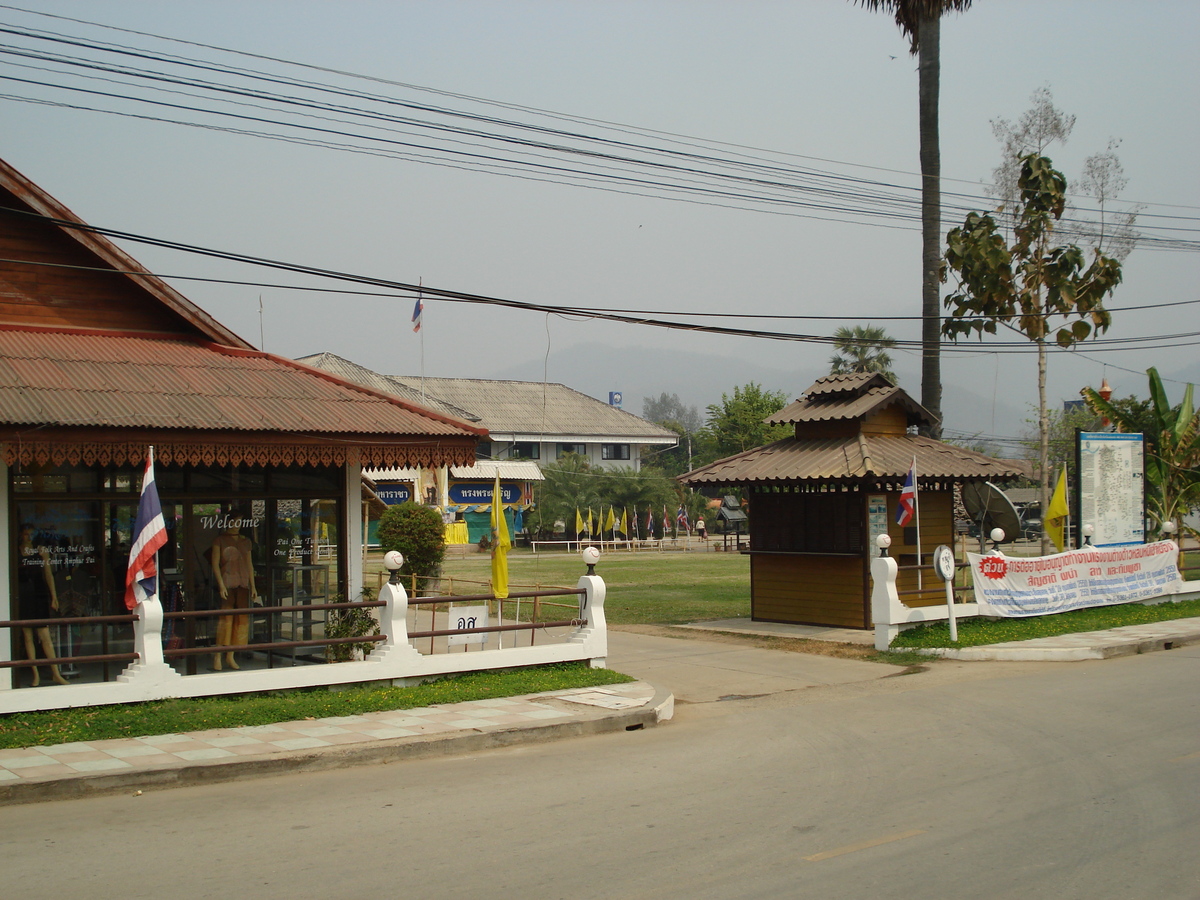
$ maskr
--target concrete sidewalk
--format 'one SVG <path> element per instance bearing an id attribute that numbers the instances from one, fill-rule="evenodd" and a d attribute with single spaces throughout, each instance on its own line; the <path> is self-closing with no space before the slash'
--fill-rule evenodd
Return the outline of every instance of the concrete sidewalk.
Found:
<path id="1" fill-rule="evenodd" d="M 413 709 L 206 731 L 0 750 L 0 805 L 23 803 L 216 782 L 299 771 L 311 771 L 483 750 L 512 744 L 643 728 L 672 716 L 673 697 L 644 682 L 631 683 Z"/>

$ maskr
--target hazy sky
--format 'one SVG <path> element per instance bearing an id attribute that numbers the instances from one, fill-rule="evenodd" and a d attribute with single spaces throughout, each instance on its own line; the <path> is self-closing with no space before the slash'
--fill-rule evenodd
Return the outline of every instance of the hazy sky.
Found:
<path id="1" fill-rule="evenodd" d="M 638 196 L 294 144 L 11 99 L 16 96 L 197 121 L 202 115 L 61 90 L 86 83 L 44 62 L 0 53 L 0 155 L 92 224 L 207 247 L 400 281 L 554 306 L 837 316 L 837 321 L 722 320 L 733 327 L 829 335 L 838 324 L 883 324 L 896 338 L 918 339 L 918 322 L 880 319 L 919 313 L 919 231 L 915 223 L 860 215 L 847 222 Z M 914 59 L 891 19 L 845 2 L 543 2 L 336 2 L 39 0 L 36 10 L 567 115 L 569 120 L 250 59 L 0 8 L 0 23 L 327 81 L 388 96 L 596 134 L 604 129 L 579 117 L 638 128 L 604 135 L 666 146 L 666 134 L 692 137 L 823 173 L 911 188 L 917 187 L 917 79 Z M 1143 221 L 1195 242 L 1200 214 L 1199 3 L 982 0 L 942 25 L 942 189 L 977 197 L 1000 157 L 989 120 L 1019 117 L 1036 87 L 1050 86 L 1058 106 L 1078 117 L 1073 136 L 1050 156 L 1070 178 L 1115 136 L 1129 183 L 1122 198 L 1144 204 Z M 262 332 L 266 350 L 293 357 L 328 350 L 389 374 L 427 375 L 488 378 L 535 363 L 551 380 L 600 393 L 573 380 L 572 348 L 604 344 L 623 362 L 608 381 L 640 413 L 640 397 L 675 383 L 662 368 L 681 358 L 732 388 L 763 367 L 796 375 L 793 382 L 766 385 L 794 396 L 827 366 L 827 346 L 691 333 L 427 300 L 423 335 L 409 328 L 412 301 L 175 281 L 176 287 L 257 346 Z M 1200 304 L 1122 312 L 1123 308 L 1200 300 L 1200 255 L 1139 248 L 1114 299 L 1113 338 L 1198 332 Z M 1196 346 L 1155 347 L 1051 356 L 1051 399 L 1069 397 L 1106 375 L 1119 394 L 1145 393 L 1145 367 L 1157 364 L 1164 375 L 1200 380 Z M 946 354 L 946 384 L 1023 410 L 1036 399 L 1033 355 Z M 301 285 L 315 280 L 128 243 L 125 248 L 154 272 Z M 995 419 L 978 408 L 950 410 L 948 430 L 987 431 Z M 903 385 L 920 397 L 917 354 L 899 352 Z M 4 33 L 4 47 L 52 49 L 46 42 Z M 697 380 L 689 404 L 714 402 Z M 88 81 L 89 89 L 130 94 L 109 82 Z M 55 53 L 84 53 L 60 41 Z"/>

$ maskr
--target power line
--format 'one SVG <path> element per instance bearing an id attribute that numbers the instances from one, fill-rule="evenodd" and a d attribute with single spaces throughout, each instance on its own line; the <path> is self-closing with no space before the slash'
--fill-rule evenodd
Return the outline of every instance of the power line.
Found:
<path id="1" fill-rule="evenodd" d="M 424 297 L 543 313 L 710 334 L 772 340 L 835 345 L 843 340 L 832 336 L 737 328 L 674 321 L 651 316 L 606 312 L 590 309 L 528 302 L 413 284 L 225 251 L 84 224 L 17 209 L 0 207 L 0 213 L 43 221 L 57 226 L 187 253 L 334 280 L 386 288 L 411 295 L 420 292 Z M 1112 339 L 1096 338 L 1088 343 L 1091 353 L 1123 349 L 1157 349 L 1200 344 L 1200 332 Z M 978 349 L 968 350 L 962 345 L 945 345 L 947 352 L 1028 353 L 1036 350 L 1029 341 L 1019 342 L 993 342 L 975 345 Z M 921 347 L 921 341 L 906 341 L 897 339 L 894 346 L 915 350 Z"/>

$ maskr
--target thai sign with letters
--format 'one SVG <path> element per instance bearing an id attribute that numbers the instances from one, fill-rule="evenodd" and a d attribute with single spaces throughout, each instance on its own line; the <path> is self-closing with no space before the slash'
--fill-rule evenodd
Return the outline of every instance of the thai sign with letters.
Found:
<path id="1" fill-rule="evenodd" d="M 1135 602 L 1167 594 L 1181 579 L 1176 564 L 1179 549 L 1171 540 L 1129 547 L 1104 549 L 1088 547 L 1049 556 L 1028 558 L 968 553 L 980 615 L 1010 617 L 1035 616 L 1083 608 Z"/>

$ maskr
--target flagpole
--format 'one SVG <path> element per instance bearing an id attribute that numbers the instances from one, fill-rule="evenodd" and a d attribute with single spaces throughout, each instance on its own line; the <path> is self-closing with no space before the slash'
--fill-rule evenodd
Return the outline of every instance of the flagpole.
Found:
<path id="1" fill-rule="evenodd" d="M 920 524 L 920 508 L 918 482 L 918 477 L 915 470 L 916 458 L 914 454 L 912 466 L 913 482 L 914 513 L 914 517 L 916 524 L 916 543 L 918 562 L 917 574 L 918 586 L 918 590 L 923 590 L 922 555 Z"/>

